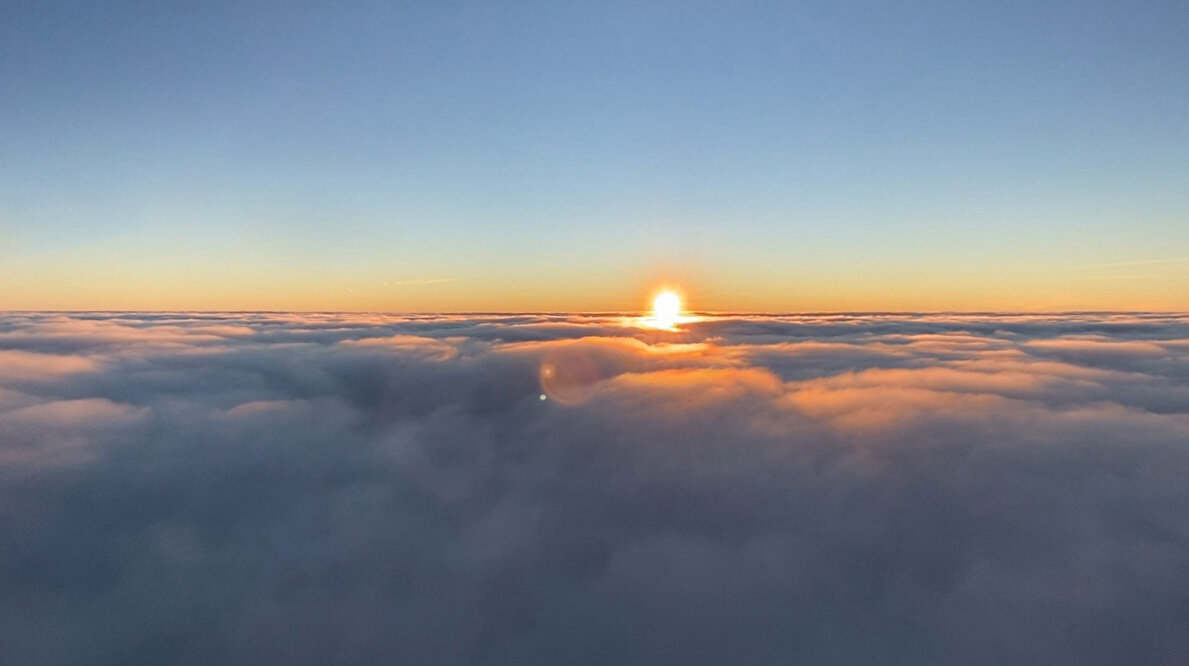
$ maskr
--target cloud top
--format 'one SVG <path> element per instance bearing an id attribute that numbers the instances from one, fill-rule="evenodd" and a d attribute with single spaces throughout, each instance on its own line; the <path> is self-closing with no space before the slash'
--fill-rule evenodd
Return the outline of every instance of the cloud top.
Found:
<path id="1" fill-rule="evenodd" d="M 1185 663 L 1189 653 L 1189 317 L 1172 314 L 831 314 L 796 316 L 716 315 L 667 331 L 648 330 L 622 315 L 360 315 L 259 313 L 15 313 L 0 317 L 0 653 L 6 663 L 683 664 L 1050 664 Z"/>

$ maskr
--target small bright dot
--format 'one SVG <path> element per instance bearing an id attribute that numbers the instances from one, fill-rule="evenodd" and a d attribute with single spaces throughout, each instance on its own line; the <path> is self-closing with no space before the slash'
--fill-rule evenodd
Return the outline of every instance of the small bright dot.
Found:
<path id="1" fill-rule="evenodd" d="M 539 399 L 539 400 L 544 401 L 548 398 L 547 397 L 545 394 L 540 394 Z"/>

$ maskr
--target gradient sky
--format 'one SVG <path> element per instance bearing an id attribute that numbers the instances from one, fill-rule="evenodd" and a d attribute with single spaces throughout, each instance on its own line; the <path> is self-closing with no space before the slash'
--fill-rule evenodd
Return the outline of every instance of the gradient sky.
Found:
<path id="1" fill-rule="evenodd" d="M 0 3 L 0 309 L 610 310 L 639 308 L 658 282 L 680 284 L 692 307 L 717 310 L 984 309 L 1188 309 L 1189 286 L 1189 3 L 1167 2 L 435 2 L 46 2 Z"/>

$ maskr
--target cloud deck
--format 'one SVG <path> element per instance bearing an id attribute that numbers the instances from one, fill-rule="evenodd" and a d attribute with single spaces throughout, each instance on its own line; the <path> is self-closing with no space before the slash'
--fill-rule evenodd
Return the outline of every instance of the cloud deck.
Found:
<path id="1" fill-rule="evenodd" d="M 1161 313 L 1033 315 L 861 314 L 705 316 L 675 332 L 647 330 L 621 315 L 361 315 L 257 313 L 11 313 L 0 317 L 0 658 L 4 663 L 573 664 L 962 663 L 1175 664 L 1189 660 L 1189 319 Z"/>

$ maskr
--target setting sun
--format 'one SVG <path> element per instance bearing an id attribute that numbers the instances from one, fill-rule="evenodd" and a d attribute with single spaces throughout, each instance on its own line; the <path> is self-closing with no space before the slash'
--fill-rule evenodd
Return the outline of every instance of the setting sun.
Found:
<path id="1" fill-rule="evenodd" d="M 680 320 L 681 304 L 680 297 L 675 293 L 671 291 L 663 291 L 654 298 L 653 305 L 653 322 L 655 326 L 663 328 L 671 328 Z"/>

